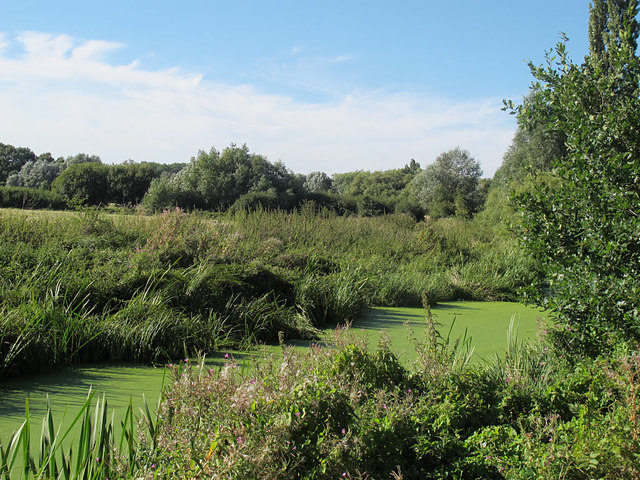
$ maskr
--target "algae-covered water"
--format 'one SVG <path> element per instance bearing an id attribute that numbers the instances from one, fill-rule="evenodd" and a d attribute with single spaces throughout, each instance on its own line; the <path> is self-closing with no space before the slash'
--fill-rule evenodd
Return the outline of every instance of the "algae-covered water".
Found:
<path id="1" fill-rule="evenodd" d="M 447 302 L 432 307 L 431 312 L 433 320 L 441 336 L 452 344 L 458 339 L 470 338 L 470 344 L 473 348 L 472 362 L 483 362 L 503 353 L 507 340 L 507 331 L 513 318 L 515 331 L 520 339 L 531 339 L 535 337 L 539 323 L 547 321 L 546 315 L 539 309 L 512 302 Z M 425 341 L 427 323 L 424 309 L 416 308 L 392 308 L 372 308 L 366 317 L 353 326 L 366 333 L 372 343 L 377 341 L 380 331 L 384 330 L 391 341 L 392 348 L 404 361 L 410 361 L 416 358 L 415 344 L 414 340 Z"/>
<path id="2" fill-rule="evenodd" d="M 52 406 L 54 420 L 69 422 L 84 402 L 90 388 L 99 395 L 105 394 L 110 408 L 115 411 L 116 424 L 131 400 L 136 413 L 141 405 L 143 392 L 150 407 L 154 408 L 162 390 L 167 372 L 165 368 L 126 364 L 121 365 L 105 364 L 68 368 L 58 372 L 14 380 L 0 381 L 0 439 L 7 441 L 9 436 L 24 420 L 25 400 L 28 398 L 34 433 L 39 438 L 39 427 L 46 408 L 47 395 Z M 482 361 L 502 351 L 506 344 L 506 334 L 510 321 L 514 318 L 520 339 L 534 337 L 539 319 L 544 316 L 539 310 L 516 303 L 504 302 L 452 302 L 438 305 L 432 308 L 433 318 L 442 337 L 449 335 L 452 341 L 459 337 L 471 337 L 475 361 Z M 356 334 L 366 335 L 372 344 L 376 344 L 383 329 L 391 342 L 392 348 L 404 362 L 416 358 L 415 343 L 411 338 L 424 339 L 426 323 L 424 308 L 372 308 L 364 318 L 352 324 Z M 213 364 L 223 364 L 225 351 L 211 357 L 207 362 Z M 266 346 L 263 351 L 267 353 L 277 352 L 278 348 Z M 234 358 L 241 361 L 244 354 L 236 351 Z"/>

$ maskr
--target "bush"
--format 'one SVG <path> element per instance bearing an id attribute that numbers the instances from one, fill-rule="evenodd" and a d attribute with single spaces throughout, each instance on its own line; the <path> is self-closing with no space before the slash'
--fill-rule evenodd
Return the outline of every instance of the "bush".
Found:
<path id="1" fill-rule="evenodd" d="M 58 193 L 45 190 L 25 188 L 23 187 L 0 187 L 0 208 L 42 209 L 65 209 L 67 206 L 66 198 Z"/>

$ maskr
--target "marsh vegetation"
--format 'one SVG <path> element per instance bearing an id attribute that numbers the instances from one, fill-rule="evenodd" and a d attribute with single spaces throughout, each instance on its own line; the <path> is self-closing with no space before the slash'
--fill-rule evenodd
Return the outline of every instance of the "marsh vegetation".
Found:
<path id="1" fill-rule="evenodd" d="M 154 165 L 110 168 L 93 159 L 32 158 L 26 150 L 0 144 L 0 173 L 9 185 L 1 190 L 3 206 L 55 207 L 62 201 L 68 212 L 8 210 L 0 211 L 0 376 L 18 376 L 86 361 L 173 362 L 170 381 L 157 410 L 143 409 L 137 429 L 129 407 L 118 434 L 101 399 L 93 408 L 89 397 L 76 417 L 82 428 L 73 454 L 62 442 L 68 431 L 55 428 L 50 410 L 45 417 L 36 457 L 29 422 L 0 443 L 0 478 L 97 478 L 470 479 L 640 479 L 640 299 L 640 173 L 640 60 L 637 55 L 638 2 L 597 0 L 590 5 L 589 53 L 579 65 L 570 60 L 564 38 L 548 56 L 546 66 L 531 65 L 534 82 L 522 104 L 504 103 L 518 118 L 518 131 L 493 184 L 479 180 L 480 172 L 468 152 L 454 148 L 424 170 L 414 161 L 394 171 L 298 176 L 241 146 L 201 152 L 188 164 L 162 174 Z M 511 327 L 507 330 L 505 351 L 482 362 L 472 362 L 473 340 L 463 334 L 455 338 L 440 331 L 431 306 L 451 300 L 522 300 L 546 307 L 550 318 L 533 341 L 523 341 Z M 320 328 L 354 321 L 371 306 L 422 306 L 425 334 L 414 338 L 415 360 L 407 364 L 384 338 L 372 347 L 363 337 L 338 327 L 331 342 L 317 342 Z M 241 370 L 230 354 L 221 370 L 189 358 L 257 343 L 277 343 L 280 353 Z M 89 206 L 107 202 L 138 203 L 142 183 L 149 185 L 142 203 L 151 215 L 131 214 L 131 208 L 94 209 Z M 35 176 L 58 169 L 60 175 L 39 190 L 28 188 Z M 315 343 L 304 352 L 286 345 L 300 338 Z"/>

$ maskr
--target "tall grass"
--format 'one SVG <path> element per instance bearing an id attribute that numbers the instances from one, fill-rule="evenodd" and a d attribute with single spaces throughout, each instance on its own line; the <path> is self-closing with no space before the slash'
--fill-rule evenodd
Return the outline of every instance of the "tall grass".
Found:
<path id="1" fill-rule="evenodd" d="M 90 391 L 82 406 L 65 429 L 60 423 L 57 428 L 48 399 L 46 412 L 43 418 L 39 442 L 34 444 L 35 438 L 31 429 L 28 398 L 25 407 L 25 419 L 21 426 L 9 436 L 6 445 L 0 435 L 0 480 L 23 479 L 88 480 L 130 477 L 138 467 L 139 457 L 139 448 L 132 404 L 130 403 L 121 422 L 119 436 L 114 425 L 113 413 L 109 414 L 106 397 L 97 398 L 93 407 L 94 393 Z M 145 400 L 144 408 L 140 408 L 146 441 L 153 445 L 156 434 L 156 419 L 151 413 Z"/>
<path id="2" fill-rule="evenodd" d="M 326 480 L 338 478 L 449 479 L 457 478 L 526 479 L 588 478 L 635 479 L 639 476 L 638 461 L 640 430 L 638 399 L 640 355 L 632 351 L 621 352 L 618 357 L 570 367 L 558 359 L 556 352 L 518 340 L 513 321 L 509 327 L 507 352 L 483 365 L 469 362 L 472 351 L 467 337 L 456 339 L 438 334 L 425 297 L 426 333 L 415 337 L 420 360 L 410 367 L 404 366 L 383 338 L 376 349 L 341 327 L 327 344 L 315 345 L 305 351 L 283 346 L 281 355 L 261 359 L 251 368 L 240 368 L 231 357 L 222 369 L 205 368 L 204 362 L 181 362 L 172 368 L 173 381 L 160 404 L 156 418 L 146 405 L 141 411 L 143 430 L 136 435 L 133 411 L 130 404 L 118 434 L 103 398 L 96 401 L 93 410 L 91 394 L 71 424 L 81 427 L 78 441 L 72 445 L 66 442 L 71 428 L 56 427 L 48 407 L 38 443 L 29 427 L 28 403 L 25 422 L 4 444 L 0 436 L 0 479 L 35 478 L 235 479 L 258 478 Z"/>
<path id="3" fill-rule="evenodd" d="M 414 479 L 492 478 L 543 479 L 572 478 L 637 478 L 638 427 L 628 419 L 637 418 L 636 375 L 628 376 L 638 364 L 637 355 L 626 356 L 620 364 L 600 364 L 574 372 L 553 361 L 553 354 L 519 342 L 512 324 L 508 332 L 510 344 L 506 361 L 477 365 L 470 363 L 468 341 L 437 336 L 435 328 L 416 347 L 423 353 L 415 367 L 405 368 L 383 340 L 376 350 L 340 329 L 329 346 L 315 346 L 305 352 L 283 347 L 282 355 L 261 361 L 253 370 L 240 370 L 232 360 L 220 371 L 205 370 L 202 366 L 174 368 L 174 384 L 160 408 L 154 468 L 144 467 L 136 473 L 142 478 L 202 478 L 225 479 L 264 478 L 295 479 L 375 478 Z M 594 377 L 597 367 L 606 373 Z"/>
<path id="4" fill-rule="evenodd" d="M 460 299 L 516 299 L 518 286 L 529 284 L 536 271 L 527 257 L 509 240 L 472 221 L 450 220 L 417 222 L 405 214 L 369 218 L 341 217 L 308 204 L 291 213 L 261 210 L 214 216 L 175 210 L 152 216 L 111 214 L 95 209 L 76 212 L 0 211 L 0 334 L 0 375 L 19 375 L 80 361 L 127 360 L 162 363 L 176 356 L 258 341 L 275 341 L 279 338 L 310 338 L 316 326 L 353 320 L 370 305 L 395 306 L 419 306 L 424 291 L 432 302 Z"/>

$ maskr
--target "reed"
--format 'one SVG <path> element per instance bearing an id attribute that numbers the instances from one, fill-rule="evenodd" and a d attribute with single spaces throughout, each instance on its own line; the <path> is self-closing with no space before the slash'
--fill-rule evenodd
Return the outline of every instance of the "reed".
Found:
<path id="1" fill-rule="evenodd" d="M 0 438 L 0 480 L 28 479 L 85 480 L 131 477 L 137 466 L 139 450 L 132 403 L 130 403 L 121 422 L 119 436 L 114 425 L 114 413 L 109 414 L 106 396 L 95 398 L 95 393 L 90 390 L 84 403 L 68 425 L 63 428 L 61 423 L 56 426 L 48 399 L 46 412 L 43 420 L 38 443 L 32 434 L 28 398 L 25 405 L 25 419 L 21 426 L 10 435 L 5 445 Z M 150 444 L 154 445 L 156 433 L 156 419 L 150 410 L 145 400 L 141 413 L 145 427 L 143 433 Z"/>
<path id="2" fill-rule="evenodd" d="M 497 235 L 478 222 L 453 219 L 417 222 L 410 216 L 397 214 L 370 218 L 338 216 L 307 203 L 295 212 L 259 210 L 215 215 L 174 210 L 151 216 L 93 209 L 75 212 L 0 210 L 0 376 L 21 375 L 82 361 L 131 360 L 145 362 L 164 362 L 189 353 L 283 338 L 309 338 L 317 326 L 354 320 L 369 306 L 419 306 L 423 290 L 433 302 L 462 299 L 483 300 L 516 300 L 519 287 L 529 284 L 536 274 L 535 266 L 511 239 Z"/>

